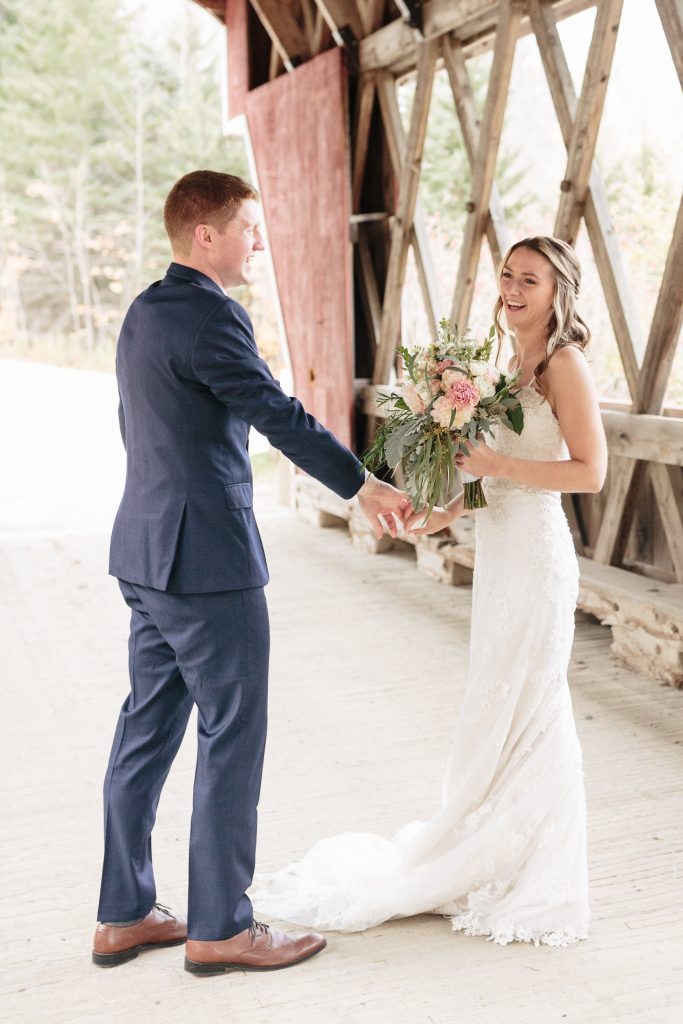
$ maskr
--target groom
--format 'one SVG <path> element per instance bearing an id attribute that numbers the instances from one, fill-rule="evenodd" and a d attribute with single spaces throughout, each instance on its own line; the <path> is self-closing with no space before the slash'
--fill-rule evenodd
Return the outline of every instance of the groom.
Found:
<path id="1" fill-rule="evenodd" d="M 381 537 L 384 517 L 391 533 L 411 507 L 402 492 L 365 474 L 357 458 L 279 387 L 257 350 L 249 316 L 223 289 L 250 283 L 254 256 L 263 249 L 258 194 L 245 180 L 223 173 L 197 170 L 178 180 L 167 197 L 163 217 L 174 255 L 166 275 L 134 300 L 124 320 L 117 348 L 120 426 L 127 454 L 127 480 L 111 537 L 110 568 L 131 611 L 129 650 L 130 692 L 120 712 L 104 786 L 105 858 L 92 960 L 100 966 L 115 966 L 133 958 L 143 949 L 187 943 L 186 969 L 196 974 L 285 967 L 310 957 L 325 946 L 325 938 L 315 933 L 291 936 L 254 921 L 247 893 L 254 870 L 257 812 L 265 741 L 269 630 L 264 588 L 269 575 L 253 511 L 248 432 L 252 424 L 292 461 L 346 499 L 355 496 Z M 151 853 L 151 836 L 159 797 L 195 703 L 198 709 L 198 746 L 189 855 L 189 914 L 187 923 L 157 903 Z"/>

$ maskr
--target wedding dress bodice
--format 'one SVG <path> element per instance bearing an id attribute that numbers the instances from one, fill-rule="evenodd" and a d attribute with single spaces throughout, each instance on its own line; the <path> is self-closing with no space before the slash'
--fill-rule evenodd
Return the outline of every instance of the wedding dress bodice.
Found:
<path id="1" fill-rule="evenodd" d="M 533 386 L 529 385 L 521 389 L 520 396 L 524 412 L 524 427 L 520 436 L 507 426 L 497 425 L 492 434 L 487 435 L 486 443 L 498 453 L 516 458 L 544 461 L 552 461 L 566 459 L 570 456 L 559 425 L 548 400 Z M 533 493 L 553 494 L 559 501 L 561 496 L 559 492 L 544 491 L 500 478 L 489 478 L 484 487 L 487 499 L 498 500 L 511 493 L 522 491 Z"/>

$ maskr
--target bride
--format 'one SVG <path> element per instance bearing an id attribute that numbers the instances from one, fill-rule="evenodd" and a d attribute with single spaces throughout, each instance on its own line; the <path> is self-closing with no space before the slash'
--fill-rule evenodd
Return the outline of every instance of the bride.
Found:
<path id="1" fill-rule="evenodd" d="M 457 458 L 460 467 L 483 478 L 488 507 L 475 513 L 476 548 L 468 683 L 443 781 L 441 808 L 431 820 L 409 824 L 390 840 L 362 833 L 348 833 L 318 842 L 301 861 L 275 873 L 256 877 L 252 898 L 259 911 L 305 925 L 343 931 L 364 930 L 389 919 L 429 912 L 450 916 L 453 928 L 503 944 L 516 940 L 560 946 L 586 938 L 589 923 L 585 795 L 581 755 L 566 677 L 573 637 L 579 570 L 568 525 L 561 504 L 561 492 L 599 492 L 605 478 L 607 454 L 596 392 L 583 353 L 591 334 L 575 309 L 581 270 L 573 248 L 559 239 L 543 236 L 524 239 L 511 247 L 498 272 L 499 295 L 494 313 L 499 340 L 508 329 L 516 350 L 511 369 L 518 372 L 526 425 L 520 437 L 502 425 L 488 445 L 482 442 Z M 462 493 L 424 522 L 424 512 L 414 512 L 404 526 L 418 536 L 439 531 L 464 513 Z"/>

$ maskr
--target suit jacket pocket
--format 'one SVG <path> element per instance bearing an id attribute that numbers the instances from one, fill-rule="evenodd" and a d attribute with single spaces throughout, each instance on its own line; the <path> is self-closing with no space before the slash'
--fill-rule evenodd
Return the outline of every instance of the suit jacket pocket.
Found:
<path id="1" fill-rule="evenodd" d="M 247 482 L 224 485 L 225 500 L 228 509 L 234 510 L 236 509 L 251 508 L 253 505 L 253 485 Z"/>

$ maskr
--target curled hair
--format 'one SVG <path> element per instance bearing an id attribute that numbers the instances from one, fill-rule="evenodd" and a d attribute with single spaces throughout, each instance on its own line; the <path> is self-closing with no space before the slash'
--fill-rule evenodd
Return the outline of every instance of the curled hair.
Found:
<path id="1" fill-rule="evenodd" d="M 189 255 L 196 226 L 203 223 L 213 224 L 221 233 L 229 221 L 234 218 L 242 201 L 249 199 L 259 200 L 259 194 L 250 183 L 234 175 L 208 170 L 197 170 L 187 174 L 176 182 L 167 196 L 164 207 L 164 225 L 174 250 L 180 255 Z"/>
<path id="2" fill-rule="evenodd" d="M 583 352 L 591 339 L 591 332 L 576 310 L 576 300 L 579 294 L 581 278 L 581 268 L 574 249 L 565 241 L 551 236 L 535 236 L 523 239 L 512 245 L 501 262 L 497 272 L 497 283 L 500 291 L 502 274 L 512 253 L 518 249 L 524 248 L 539 253 L 547 259 L 551 267 L 555 281 L 553 308 L 548 324 L 548 334 L 544 357 L 534 370 L 534 379 L 540 390 L 546 392 L 540 379 L 554 353 L 559 349 L 571 345 Z M 493 309 L 494 324 L 500 346 L 506 330 L 514 333 L 502 319 L 504 305 L 500 293 Z"/>

